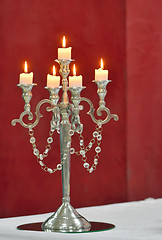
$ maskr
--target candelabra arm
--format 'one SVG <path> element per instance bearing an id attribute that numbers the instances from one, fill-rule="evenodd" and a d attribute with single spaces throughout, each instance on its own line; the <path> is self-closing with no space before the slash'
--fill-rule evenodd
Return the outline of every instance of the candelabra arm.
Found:
<path id="1" fill-rule="evenodd" d="M 11 124 L 14 126 L 17 124 L 15 123 L 20 123 L 23 127 L 32 129 L 33 128 L 39 123 L 40 119 L 42 116 L 40 112 L 40 108 L 43 104 L 48 103 L 52 105 L 53 107 L 53 103 L 48 99 L 44 99 L 42 100 L 37 104 L 36 109 L 36 113 L 35 111 L 36 118 L 34 122 L 32 123 L 25 123 L 23 120 L 24 116 L 27 115 L 28 115 L 28 120 L 31 120 L 29 121 L 33 120 L 33 113 L 29 111 L 25 111 L 21 113 L 19 119 L 16 119 L 12 120 Z"/>
<path id="2" fill-rule="evenodd" d="M 111 114 L 109 109 L 107 107 L 103 106 L 103 105 L 98 108 L 97 111 L 97 115 L 100 116 L 102 115 L 102 111 L 105 111 L 107 114 L 106 118 L 104 120 L 100 119 L 96 119 L 94 115 L 95 110 L 92 101 L 88 99 L 89 98 L 81 97 L 80 101 L 84 101 L 88 103 L 90 107 L 90 110 L 86 113 L 88 114 L 92 117 L 91 118 L 93 121 L 94 122 L 99 125 L 100 124 L 105 124 L 111 120 L 113 117 L 115 121 L 118 121 L 119 118 L 118 117 L 116 114 Z"/>

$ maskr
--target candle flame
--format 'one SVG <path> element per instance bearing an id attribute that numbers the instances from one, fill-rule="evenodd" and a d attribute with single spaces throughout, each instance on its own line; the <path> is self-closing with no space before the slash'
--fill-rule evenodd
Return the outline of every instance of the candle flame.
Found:
<path id="1" fill-rule="evenodd" d="M 73 75 L 76 76 L 76 67 L 74 63 L 73 68 Z"/>
<path id="2" fill-rule="evenodd" d="M 101 57 L 101 67 L 103 70 L 104 66 L 103 59 Z"/>
<path id="3" fill-rule="evenodd" d="M 25 61 L 24 66 L 24 72 L 27 73 L 28 72 L 28 68 L 27 61 Z"/>
<path id="4" fill-rule="evenodd" d="M 63 37 L 62 43 L 62 47 L 64 47 L 65 49 L 66 45 L 66 39 L 64 35 Z"/>
<path id="5" fill-rule="evenodd" d="M 53 67 L 53 75 L 56 75 L 56 69 L 54 64 Z"/>

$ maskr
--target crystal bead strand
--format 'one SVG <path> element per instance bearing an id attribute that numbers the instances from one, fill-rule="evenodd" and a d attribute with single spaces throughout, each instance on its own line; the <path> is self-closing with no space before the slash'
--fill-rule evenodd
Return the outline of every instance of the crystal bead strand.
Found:
<path id="1" fill-rule="evenodd" d="M 67 149 L 64 154 L 60 164 L 57 164 L 56 168 L 52 168 L 54 169 L 47 167 L 47 166 L 43 161 L 48 155 L 49 150 L 50 152 L 52 141 L 53 143 L 53 139 L 52 137 L 55 130 L 52 126 L 49 132 L 49 137 L 47 139 L 47 144 L 43 153 L 39 153 L 39 149 L 38 151 L 36 144 L 36 140 L 34 136 L 34 132 L 33 129 L 29 128 L 29 132 L 30 140 L 29 140 L 32 145 L 33 150 L 33 154 L 37 157 L 37 161 L 40 165 L 42 169 L 46 172 L 51 173 L 53 173 L 57 171 L 62 169 L 62 166 L 66 160 L 66 158 L 69 148 L 70 145 L 68 141 L 67 145 Z"/>
<path id="2" fill-rule="evenodd" d="M 102 124 L 97 124 L 96 127 L 95 131 L 93 133 L 93 137 L 90 141 L 88 145 L 85 148 L 84 143 L 84 138 L 82 134 L 80 133 L 79 139 L 80 147 L 80 151 L 75 151 L 75 149 L 73 148 L 70 149 L 70 154 L 74 154 L 82 156 L 82 160 L 84 163 L 83 162 L 83 167 L 86 168 L 89 173 L 90 173 L 97 169 L 96 168 L 97 164 L 98 164 L 99 154 L 101 151 L 101 146 L 100 148 L 102 137 Z M 91 149 L 95 142 L 97 142 L 97 146 L 95 148 L 96 155 L 95 153 L 93 164 L 90 166 L 91 165 L 87 162 L 87 158 L 86 153 Z"/>

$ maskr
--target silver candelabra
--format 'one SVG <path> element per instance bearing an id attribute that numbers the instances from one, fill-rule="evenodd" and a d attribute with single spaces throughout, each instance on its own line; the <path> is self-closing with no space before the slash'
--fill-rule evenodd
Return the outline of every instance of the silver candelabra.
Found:
<path id="1" fill-rule="evenodd" d="M 89 231 L 92 225 L 72 207 L 70 203 L 70 155 L 75 154 L 80 155 L 82 159 L 84 168 L 90 173 L 94 171 L 98 163 L 99 154 L 101 150 L 102 130 L 102 125 L 108 123 L 112 117 L 116 121 L 118 120 L 118 116 L 110 113 L 110 110 L 105 106 L 105 102 L 104 100 L 107 93 L 106 87 L 110 80 L 92 81 L 97 84 L 97 92 L 99 96 L 99 107 L 97 110 L 97 115 L 101 116 L 103 111 L 105 111 L 107 115 L 104 120 L 95 118 L 94 114 L 95 110 L 92 102 L 87 98 L 80 96 L 81 92 L 85 87 L 68 87 L 69 64 L 72 60 L 59 60 L 54 60 L 59 63 L 60 67 L 59 71 L 62 78 L 62 86 L 55 88 L 51 88 L 45 87 L 50 93 L 49 99 L 43 99 L 37 104 L 35 113 L 36 117 L 35 121 L 32 123 L 25 123 L 22 118 L 27 114 L 29 121 L 33 120 L 33 115 L 30 109 L 30 101 L 32 97 L 32 88 L 37 84 L 18 84 L 23 93 L 22 96 L 25 102 L 24 110 L 20 115 L 19 119 L 12 120 L 11 124 L 14 126 L 19 123 L 28 130 L 33 150 L 33 154 L 37 157 L 37 161 L 43 170 L 49 173 L 53 173 L 59 170 L 62 170 L 62 187 L 63 193 L 62 204 L 55 213 L 42 224 L 42 230 L 47 231 L 70 232 L 76 232 Z M 49 136 L 47 139 L 47 145 L 42 155 L 37 148 L 33 129 L 38 124 L 41 117 L 40 108 L 45 102 L 51 105 L 45 109 L 48 111 L 52 111 L 52 118 L 50 124 Z M 94 123 L 96 123 L 96 128 L 93 134 L 92 138 L 87 146 L 84 145 L 84 139 L 82 133 L 83 129 L 83 125 L 80 120 L 79 112 L 84 108 L 80 104 L 81 101 L 85 101 L 89 104 L 90 108 L 87 114 L 89 114 Z M 53 134 L 55 130 L 60 134 L 61 161 L 57 164 L 56 168 L 50 168 L 42 161 L 47 157 L 53 141 Z M 92 147 L 96 142 L 94 161 L 92 165 L 88 164 L 86 154 Z M 71 138 L 74 133 L 79 134 L 79 140 L 80 150 L 76 151 L 71 145 Z M 59 103 L 59 92 L 61 88 L 63 92 L 61 101 Z M 71 91 L 71 103 L 69 102 L 68 91 Z M 71 122 L 69 118 L 71 115 Z"/>

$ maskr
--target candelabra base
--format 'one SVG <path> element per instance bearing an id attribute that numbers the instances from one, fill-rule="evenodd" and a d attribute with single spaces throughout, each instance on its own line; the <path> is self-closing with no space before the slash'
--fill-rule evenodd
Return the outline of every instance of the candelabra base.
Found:
<path id="1" fill-rule="evenodd" d="M 91 227 L 91 224 L 74 209 L 69 202 L 64 202 L 66 203 L 62 203 L 62 204 L 55 213 L 44 222 L 41 227 L 43 231 L 56 232 L 82 232 L 89 231 Z"/>

